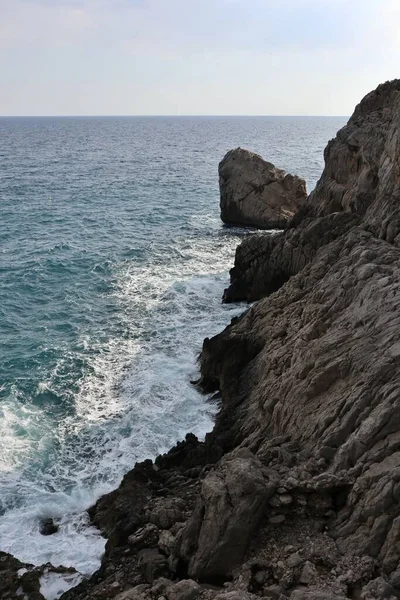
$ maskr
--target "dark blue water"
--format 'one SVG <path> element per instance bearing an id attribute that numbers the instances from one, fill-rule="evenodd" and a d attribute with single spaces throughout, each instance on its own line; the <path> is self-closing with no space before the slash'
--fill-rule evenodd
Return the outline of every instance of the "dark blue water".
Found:
<path id="1" fill-rule="evenodd" d="M 239 145 L 256 151 L 279 166 L 306 178 L 310 189 L 315 185 L 323 167 L 323 148 L 345 121 L 341 118 L 186 118 L 0 118 L 0 341 L 0 548 L 30 562 L 64 564 L 90 574 L 97 566 L 105 541 L 88 525 L 83 511 L 102 493 L 113 488 L 134 462 L 166 450 L 189 430 L 203 436 L 212 426 L 214 407 L 192 389 L 188 380 L 196 375 L 196 359 L 203 338 L 222 329 L 242 307 L 223 306 L 219 303 L 242 231 L 223 228 L 219 220 L 217 164 L 227 150 Z M 60 532 L 46 539 L 38 533 L 38 522 L 43 515 L 59 519 Z"/>

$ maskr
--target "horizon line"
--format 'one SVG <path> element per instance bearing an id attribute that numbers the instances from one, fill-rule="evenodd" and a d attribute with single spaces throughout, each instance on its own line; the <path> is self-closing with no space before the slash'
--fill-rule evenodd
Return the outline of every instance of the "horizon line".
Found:
<path id="1" fill-rule="evenodd" d="M 316 118 L 320 117 L 327 118 L 349 118 L 349 115 L 331 115 L 317 114 L 313 115 L 295 114 L 286 115 L 274 114 L 133 114 L 129 115 L 125 114 L 66 114 L 49 115 L 41 114 L 39 115 L 0 115 L 0 118 L 222 118 L 220 117 L 229 118 L 243 117 L 246 118 L 266 118 Z"/>

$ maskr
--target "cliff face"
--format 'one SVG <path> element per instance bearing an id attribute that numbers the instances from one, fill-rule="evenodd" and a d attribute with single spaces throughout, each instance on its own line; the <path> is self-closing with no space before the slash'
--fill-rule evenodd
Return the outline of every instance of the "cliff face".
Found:
<path id="1" fill-rule="evenodd" d="M 301 270 L 315 255 L 317 249 L 343 233 L 343 223 L 353 223 L 358 218 L 363 227 L 377 237 L 399 246 L 400 240 L 400 80 L 395 80 L 381 85 L 362 100 L 347 124 L 328 145 L 325 151 L 325 168 L 320 180 L 305 204 L 294 217 L 291 224 L 292 229 L 271 239 L 245 239 L 237 251 L 234 267 L 231 272 L 231 285 L 225 295 L 225 301 L 256 300 L 274 291 L 287 279 Z"/>
<path id="2" fill-rule="evenodd" d="M 280 600 L 394 599 L 400 597 L 400 251 L 397 228 L 398 190 L 399 81 L 382 85 L 361 102 L 351 120 L 326 149 L 326 168 L 316 189 L 289 229 L 274 236 L 251 236 L 239 247 L 226 300 L 261 298 L 241 317 L 236 319 L 220 334 L 204 341 L 200 362 L 202 387 L 216 393 L 220 408 L 214 429 L 201 444 L 192 434 L 163 457 L 136 465 L 115 492 L 104 497 L 89 511 L 93 522 L 109 537 L 101 568 L 91 579 L 63 595 L 63 600 L 109 599 L 127 600 L 163 598 L 169 600 L 253 600 L 259 596 Z"/>
<path id="3" fill-rule="evenodd" d="M 247 150 L 238 148 L 228 152 L 219 165 L 219 177 L 221 218 L 224 222 L 229 224 L 250 226 L 262 229 L 283 229 L 307 199 L 306 184 L 303 179 L 286 173 L 272 164 L 264 160 L 258 155 Z"/>
<path id="4" fill-rule="evenodd" d="M 377 89 L 366 96 L 356 108 L 348 123 L 328 145 L 325 151 L 325 169 L 321 178 L 309 199 L 310 204 L 318 215 L 327 214 L 337 211 L 353 212 L 363 216 L 365 226 L 381 238 L 399 245 L 398 235 L 400 231 L 400 207 L 399 203 L 400 193 L 400 79 L 380 85 Z"/>

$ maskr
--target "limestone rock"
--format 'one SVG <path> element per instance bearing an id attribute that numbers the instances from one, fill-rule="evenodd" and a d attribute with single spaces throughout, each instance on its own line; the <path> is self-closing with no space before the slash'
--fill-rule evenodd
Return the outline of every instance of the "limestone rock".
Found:
<path id="1" fill-rule="evenodd" d="M 242 559 L 250 539 L 264 513 L 267 501 L 274 491 L 274 487 L 268 484 L 263 472 L 261 463 L 250 453 L 247 457 L 227 456 L 222 459 L 215 470 L 209 473 L 203 483 L 200 496 L 194 512 L 182 536 L 180 554 L 188 563 L 188 571 L 190 576 L 200 580 L 215 580 L 227 578 Z"/>
<path id="2" fill-rule="evenodd" d="M 304 180 L 298 177 L 287 174 L 282 170 L 277 168 L 271 163 L 265 161 L 258 155 L 243 149 L 239 148 L 229 151 L 219 165 L 219 173 L 221 218 L 225 223 L 250 226 L 265 229 L 280 229 L 284 227 L 306 200 L 306 185 Z"/>
<path id="3" fill-rule="evenodd" d="M 328 145 L 325 151 L 325 168 L 321 178 L 309 199 L 309 204 L 317 214 L 327 214 L 337 211 L 353 212 L 363 216 L 368 227 L 377 235 L 390 242 L 398 243 L 400 206 L 398 201 L 400 194 L 400 79 L 380 85 L 365 97 L 356 108 L 348 123 Z"/>

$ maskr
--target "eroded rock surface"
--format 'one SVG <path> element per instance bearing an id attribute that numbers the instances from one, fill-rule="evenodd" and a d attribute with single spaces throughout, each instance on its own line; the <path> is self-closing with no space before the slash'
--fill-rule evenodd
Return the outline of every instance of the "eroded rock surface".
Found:
<path id="1" fill-rule="evenodd" d="M 240 148 L 228 152 L 219 165 L 219 177 L 221 218 L 225 223 L 243 226 L 250 226 L 263 229 L 282 229 L 305 202 L 307 197 L 305 181 L 299 177 L 288 174 L 263 159 L 257 154 Z"/>

